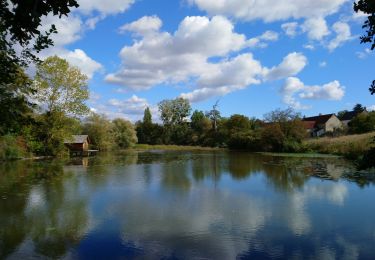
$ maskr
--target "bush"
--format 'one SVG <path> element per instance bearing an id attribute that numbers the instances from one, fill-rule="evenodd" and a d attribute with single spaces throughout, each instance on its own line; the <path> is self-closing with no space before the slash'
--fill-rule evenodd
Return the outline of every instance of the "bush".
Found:
<path id="1" fill-rule="evenodd" d="M 0 160 L 4 160 L 17 159 L 24 157 L 28 154 L 27 153 L 26 145 L 23 138 L 22 137 L 18 137 L 11 135 L 5 135 L 0 138 Z"/>

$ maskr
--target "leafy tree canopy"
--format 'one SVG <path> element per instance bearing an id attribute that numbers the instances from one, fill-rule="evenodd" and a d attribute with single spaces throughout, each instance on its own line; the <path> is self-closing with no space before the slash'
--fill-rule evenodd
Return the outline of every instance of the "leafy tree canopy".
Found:
<path id="1" fill-rule="evenodd" d="M 355 12 L 359 12 L 360 11 L 368 15 L 367 18 L 362 26 L 366 31 L 366 34 L 360 37 L 361 41 L 361 43 L 371 43 L 371 47 L 372 51 L 375 47 L 375 1 L 373 0 L 359 0 L 358 2 L 354 2 L 354 8 Z M 375 80 L 374 80 L 371 85 L 369 89 L 369 90 L 372 95 L 375 94 Z"/>
<path id="2" fill-rule="evenodd" d="M 162 122 L 163 120 L 164 125 L 169 126 L 170 126 L 183 123 L 190 114 L 191 112 L 191 107 L 189 101 L 185 99 L 181 98 L 175 98 L 177 99 L 169 100 L 164 100 L 159 103 L 158 106 L 161 116 Z"/>
<path id="3" fill-rule="evenodd" d="M 76 115 L 85 115 L 89 110 L 85 103 L 89 96 L 87 81 L 87 76 L 82 73 L 78 68 L 70 66 L 67 61 L 56 56 L 48 58 L 37 67 L 37 71 L 33 85 L 36 91 L 34 96 L 41 106 L 49 111 L 61 111 L 67 114 Z"/>

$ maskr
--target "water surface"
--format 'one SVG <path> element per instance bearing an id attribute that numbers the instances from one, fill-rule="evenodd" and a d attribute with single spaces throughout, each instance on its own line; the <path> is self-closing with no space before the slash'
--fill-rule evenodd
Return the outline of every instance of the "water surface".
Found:
<path id="1" fill-rule="evenodd" d="M 261 259 L 265 258 L 326 259 L 370 259 L 375 257 L 375 182 L 367 178 L 353 176 L 353 165 L 341 158 L 293 158 L 237 152 L 167 152 L 156 151 L 152 152 L 133 152 L 64 161 L 19 161 L 0 164 L 0 258 L 12 259 L 38 258 L 63 259 Z"/>

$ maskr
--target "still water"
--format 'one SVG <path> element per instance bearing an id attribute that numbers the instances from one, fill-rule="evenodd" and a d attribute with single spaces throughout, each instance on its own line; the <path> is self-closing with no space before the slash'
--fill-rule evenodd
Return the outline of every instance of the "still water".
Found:
<path id="1" fill-rule="evenodd" d="M 281 259 L 375 259 L 375 180 L 353 175 L 354 169 L 350 163 L 340 158 L 297 158 L 234 152 L 134 152 L 65 161 L 20 161 L 0 164 L 0 259 L 237 259 Z"/>

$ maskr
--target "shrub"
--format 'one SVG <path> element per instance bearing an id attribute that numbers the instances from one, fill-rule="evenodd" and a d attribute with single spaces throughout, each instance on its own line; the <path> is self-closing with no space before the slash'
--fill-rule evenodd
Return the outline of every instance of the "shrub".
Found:
<path id="1" fill-rule="evenodd" d="M 18 159 L 23 157 L 27 155 L 27 151 L 25 143 L 23 138 L 22 137 L 18 137 L 11 135 L 5 135 L 0 138 L 0 160 Z"/>

